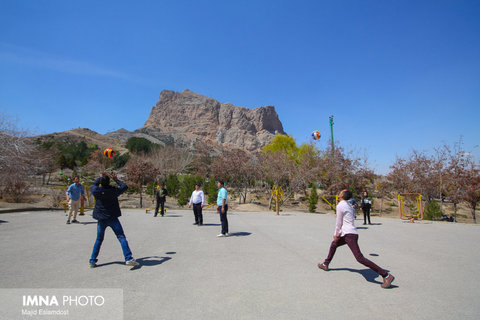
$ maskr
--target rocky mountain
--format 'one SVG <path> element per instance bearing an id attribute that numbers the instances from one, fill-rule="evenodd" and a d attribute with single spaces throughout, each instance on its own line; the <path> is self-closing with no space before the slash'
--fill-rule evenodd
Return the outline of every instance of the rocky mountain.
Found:
<path id="1" fill-rule="evenodd" d="M 100 148 L 112 147 L 121 153 L 126 152 L 125 143 L 130 137 L 142 137 L 160 145 L 172 145 L 185 147 L 193 151 L 201 144 L 213 152 L 221 152 L 221 150 L 230 148 L 257 151 L 269 143 L 276 133 L 284 134 L 283 127 L 273 106 L 269 106 L 252 109 L 235 106 L 229 103 L 221 103 L 214 99 L 187 90 L 179 92 L 165 90 L 160 93 L 160 98 L 152 110 L 144 126 L 134 131 L 129 131 L 123 128 L 103 135 L 88 129 L 74 129 L 63 132 L 50 134 L 37 137 L 43 140 L 52 139 L 65 142 L 85 140 L 88 144 L 97 144 Z"/>
<path id="2" fill-rule="evenodd" d="M 180 92 L 164 90 L 155 106 L 153 107 L 144 127 L 136 131 L 136 133 L 143 133 L 156 138 L 167 143 L 172 143 L 184 145 L 192 145 L 196 143 L 207 143 L 219 146 L 243 149 L 251 151 L 258 150 L 270 142 L 276 133 L 284 134 L 283 127 L 273 106 L 269 106 L 252 109 L 235 106 L 229 103 L 221 103 L 214 99 L 187 90 Z"/>

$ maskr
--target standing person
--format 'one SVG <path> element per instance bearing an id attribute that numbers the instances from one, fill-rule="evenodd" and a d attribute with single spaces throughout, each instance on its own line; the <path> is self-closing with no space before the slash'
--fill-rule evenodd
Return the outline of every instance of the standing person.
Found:
<path id="1" fill-rule="evenodd" d="M 97 266 L 97 259 L 104 237 L 105 230 L 107 227 L 111 227 L 118 239 L 121 245 L 125 260 L 125 264 L 128 266 L 138 266 L 139 264 L 133 257 L 127 241 L 121 224 L 118 218 L 121 214 L 118 197 L 129 188 L 122 181 L 118 179 L 115 173 L 110 174 L 106 172 L 103 172 L 101 177 L 97 178 L 91 187 L 91 191 L 95 199 L 95 206 L 93 212 L 93 218 L 98 220 L 97 227 L 97 237 L 95 242 L 90 260 L 90 267 L 93 268 Z M 118 187 L 111 186 L 110 183 L 110 177 L 117 183 Z"/>
<path id="2" fill-rule="evenodd" d="M 195 223 L 193 224 L 199 226 L 203 225 L 203 218 L 202 209 L 205 204 L 205 199 L 204 192 L 199 188 L 201 187 L 199 183 L 198 182 L 195 186 L 195 190 L 193 191 L 188 205 L 190 209 L 193 203 L 193 210 L 195 218 Z"/>
<path id="3" fill-rule="evenodd" d="M 228 195 L 227 191 L 224 186 L 224 182 L 219 180 L 217 185 L 219 190 L 218 189 L 217 204 L 217 211 L 220 215 L 221 227 L 222 225 L 221 234 L 217 235 L 217 237 L 224 237 L 228 236 L 228 224 L 227 215 L 228 207 L 228 203 L 227 199 Z"/>
<path id="4" fill-rule="evenodd" d="M 74 214 L 73 218 L 72 223 L 80 223 L 76 219 L 80 206 L 81 200 L 85 198 L 85 192 L 83 187 L 80 183 L 79 176 L 75 176 L 73 180 L 74 183 L 69 186 L 66 192 L 66 199 L 69 206 L 69 213 L 68 218 L 66 224 L 70 224 L 70 220 L 73 212 Z"/>
<path id="5" fill-rule="evenodd" d="M 166 196 L 168 195 L 167 189 L 165 188 L 163 183 L 162 182 L 159 186 L 159 188 L 156 192 L 156 206 L 154 216 L 155 217 L 157 216 L 159 209 L 160 206 L 161 208 L 161 216 L 164 216 L 164 205 L 166 200 Z"/>
<path id="6" fill-rule="evenodd" d="M 347 244 L 358 262 L 368 267 L 376 272 L 383 277 L 383 282 L 381 285 L 382 288 L 389 288 L 395 277 L 374 263 L 363 256 L 358 245 L 358 234 L 354 224 L 354 210 L 351 205 L 347 202 L 353 194 L 347 190 L 342 190 L 339 196 L 341 200 L 337 206 L 337 210 L 336 226 L 332 243 L 331 243 L 328 255 L 323 263 L 318 263 L 318 267 L 326 271 L 329 271 L 329 265 L 333 258 L 336 251 L 337 247 Z"/>
<path id="7" fill-rule="evenodd" d="M 367 221 L 367 217 L 368 219 L 368 224 L 371 225 L 370 217 L 370 213 L 372 202 L 369 196 L 367 191 L 364 191 L 363 194 L 361 202 L 361 208 L 363 212 L 364 216 L 364 221 L 363 225 L 366 225 Z"/>

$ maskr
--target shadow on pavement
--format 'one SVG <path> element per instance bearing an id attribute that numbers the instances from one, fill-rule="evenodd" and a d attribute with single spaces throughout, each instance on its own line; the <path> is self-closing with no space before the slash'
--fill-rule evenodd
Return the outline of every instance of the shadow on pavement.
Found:
<path id="1" fill-rule="evenodd" d="M 3 223 L 8 223 L 8 221 L 2 220 L 0 220 L 0 224 Z"/>
<path id="2" fill-rule="evenodd" d="M 222 224 L 208 223 L 204 223 L 203 226 L 219 226 Z"/>
<path id="3" fill-rule="evenodd" d="M 368 227 L 356 227 L 356 229 L 368 229 Z"/>
<path id="4" fill-rule="evenodd" d="M 249 232 L 233 232 L 235 233 L 230 233 L 229 236 L 238 236 L 236 237 L 243 236 L 248 236 L 252 234 Z"/>
<path id="5" fill-rule="evenodd" d="M 80 222 L 80 224 L 85 225 L 93 224 L 97 224 L 97 222 Z"/>
<path id="6" fill-rule="evenodd" d="M 153 256 L 151 257 L 145 257 L 136 259 L 137 262 L 139 262 L 139 265 L 131 268 L 130 270 L 136 270 L 140 269 L 144 266 L 156 266 L 162 264 L 167 261 L 173 259 L 170 257 L 165 257 Z M 115 261 L 114 262 L 110 262 L 101 264 L 97 264 L 97 268 L 115 264 L 121 265 L 125 266 L 125 262 Z M 166 254 L 175 254 L 175 252 L 170 252 Z"/>
<path id="7" fill-rule="evenodd" d="M 136 259 L 137 262 L 139 262 L 139 265 L 135 267 L 131 268 L 131 270 L 136 270 L 141 268 L 144 266 L 156 266 L 161 264 L 172 259 L 171 257 L 165 257 L 153 256 L 151 257 L 145 257 Z"/>
<path id="8" fill-rule="evenodd" d="M 334 269 L 329 269 L 329 271 L 347 271 L 361 274 L 365 279 L 366 281 L 377 284 L 381 284 L 384 282 L 375 280 L 378 277 L 382 278 L 374 271 L 370 269 L 362 269 L 362 270 L 347 268 L 332 268 Z M 397 288 L 399 287 L 392 284 L 389 289 Z M 388 272 L 390 271 L 388 270 L 384 270 Z"/>

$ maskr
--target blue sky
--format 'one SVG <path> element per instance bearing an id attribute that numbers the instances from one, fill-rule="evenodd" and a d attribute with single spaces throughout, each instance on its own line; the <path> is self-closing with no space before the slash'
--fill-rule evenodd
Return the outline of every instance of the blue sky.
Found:
<path id="1" fill-rule="evenodd" d="M 444 143 L 451 144 L 463 137 L 464 147 L 479 160 L 480 145 L 480 1 L 438 0 L 396 1 L 392 0 L 362 1 L 245 0 L 241 1 L 162 0 L 152 1 L 53 1 L 1 0 L 0 5 L 0 111 L 18 120 L 18 126 L 40 133 L 49 133 L 84 127 L 103 133 L 122 128 L 133 130 L 142 127 L 163 89 L 182 91 L 186 89 L 232 104 L 252 108 L 274 104 L 286 131 L 300 143 L 307 142 L 312 131 L 322 131 L 319 148 L 325 148 L 329 138 L 329 116 L 334 115 L 334 135 L 339 144 L 369 158 L 370 164 L 378 173 L 386 173 L 397 156 L 404 157 L 414 149 L 430 151 Z"/>

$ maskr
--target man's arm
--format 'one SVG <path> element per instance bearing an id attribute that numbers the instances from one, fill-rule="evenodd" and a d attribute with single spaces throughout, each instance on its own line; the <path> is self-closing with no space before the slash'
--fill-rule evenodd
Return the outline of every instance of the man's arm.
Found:
<path id="1" fill-rule="evenodd" d="M 70 185 L 67 190 L 66 193 L 66 201 L 68 202 L 70 199 L 72 185 Z"/>
<path id="2" fill-rule="evenodd" d="M 195 191 L 193 191 L 189 201 L 188 206 L 190 208 L 193 202 L 193 196 Z"/>
<path id="3" fill-rule="evenodd" d="M 120 195 L 125 192 L 128 188 L 128 187 L 124 182 L 115 177 L 116 179 L 115 181 L 118 185 L 119 186 L 117 190 L 118 195 Z"/>
<path id="4" fill-rule="evenodd" d="M 337 206 L 337 211 L 336 224 L 334 236 L 334 240 L 336 241 L 341 237 L 343 222 L 343 218 L 345 213 L 340 204 L 338 205 Z"/>

